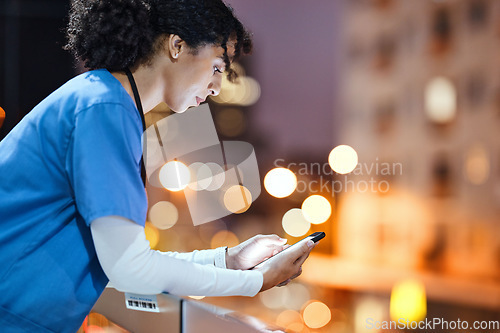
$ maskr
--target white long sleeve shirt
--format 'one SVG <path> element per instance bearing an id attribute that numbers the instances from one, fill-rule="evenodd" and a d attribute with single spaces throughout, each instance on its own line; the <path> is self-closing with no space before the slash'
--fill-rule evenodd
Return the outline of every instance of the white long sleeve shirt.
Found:
<path id="1" fill-rule="evenodd" d="M 96 219 L 91 224 L 91 231 L 98 259 L 105 273 L 114 287 L 121 291 L 143 294 L 155 294 L 163 292 L 167 292 L 178 295 L 217 296 L 254 296 L 261 290 L 263 282 L 263 276 L 261 272 L 250 270 L 232 270 L 215 266 L 215 255 L 222 249 L 195 251 L 189 253 L 163 252 L 150 249 L 149 243 L 146 239 L 143 227 L 125 218 L 116 216 L 109 216 Z"/>

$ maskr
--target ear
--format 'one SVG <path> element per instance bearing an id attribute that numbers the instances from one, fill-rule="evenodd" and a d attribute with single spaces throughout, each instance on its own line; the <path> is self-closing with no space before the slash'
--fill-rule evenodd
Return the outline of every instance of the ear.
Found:
<path id="1" fill-rule="evenodd" d="M 171 34 L 167 39 L 167 50 L 169 55 L 171 59 L 175 60 L 178 59 L 181 54 L 185 51 L 187 46 L 184 40 L 183 40 L 177 35 Z"/>

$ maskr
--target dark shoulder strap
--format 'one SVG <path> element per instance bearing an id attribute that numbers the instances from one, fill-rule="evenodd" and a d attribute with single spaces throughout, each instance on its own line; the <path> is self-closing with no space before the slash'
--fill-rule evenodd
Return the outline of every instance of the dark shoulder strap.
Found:
<path id="1" fill-rule="evenodd" d="M 143 132 L 143 134 L 146 130 L 145 119 L 143 111 L 142 105 L 138 91 L 135 81 L 131 72 L 127 67 L 125 70 L 124 70 L 127 76 L 131 86 L 134 96 L 137 108 L 138 111 L 142 122 Z M 141 177 L 145 187 L 146 185 L 146 173 L 143 154 L 140 161 L 141 165 Z M 145 149 L 146 145 L 145 141 L 142 148 Z"/>

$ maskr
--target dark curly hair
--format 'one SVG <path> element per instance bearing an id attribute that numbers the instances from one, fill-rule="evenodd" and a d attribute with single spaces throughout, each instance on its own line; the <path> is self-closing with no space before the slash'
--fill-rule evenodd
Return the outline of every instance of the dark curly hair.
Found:
<path id="1" fill-rule="evenodd" d="M 236 39 L 234 59 L 251 52 L 252 44 L 250 35 L 239 20 L 234 16 L 232 8 L 220 0 L 72 0 L 68 26 L 66 30 L 67 42 L 64 49 L 72 52 L 76 58 L 82 60 L 88 69 L 106 68 L 111 71 L 118 71 L 141 64 L 147 64 L 158 49 L 162 37 L 172 34 L 179 35 L 194 52 L 201 46 L 210 45 L 222 46 L 228 79 L 232 80 L 236 78 L 236 74 L 230 67 L 231 62 L 227 53 L 227 42 L 231 39 Z"/>

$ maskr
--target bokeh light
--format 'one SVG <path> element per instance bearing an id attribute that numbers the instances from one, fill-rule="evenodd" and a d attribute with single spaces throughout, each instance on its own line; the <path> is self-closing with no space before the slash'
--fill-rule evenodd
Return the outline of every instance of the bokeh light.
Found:
<path id="1" fill-rule="evenodd" d="M 456 90 L 452 82 L 448 79 L 444 77 L 436 77 L 429 82 L 425 91 L 425 108 L 428 118 L 432 121 L 438 123 L 446 123 L 452 120 L 456 114 Z"/>
<path id="2" fill-rule="evenodd" d="M 319 301 L 312 301 L 305 307 L 302 314 L 304 322 L 308 327 L 315 329 L 320 328 L 326 325 L 330 322 L 331 318 L 331 312 L 327 305 Z"/>
<path id="3" fill-rule="evenodd" d="M 312 195 L 307 198 L 303 201 L 301 208 L 304 216 L 310 223 L 315 224 L 319 224 L 323 223 L 328 220 L 332 212 L 332 208 L 330 202 L 324 197 L 320 195 Z"/>
<path id="4" fill-rule="evenodd" d="M 204 163 L 196 162 L 189 165 L 190 175 L 190 183 L 188 184 L 189 188 L 193 190 L 198 191 L 204 190 L 208 188 L 212 182 L 212 172 L 210 167 Z"/>
<path id="5" fill-rule="evenodd" d="M 283 198 L 288 196 L 294 192 L 297 186 L 297 179 L 295 175 L 290 169 L 278 167 L 271 170 L 267 173 L 264 179 L 264 186 L 268 193 L 273 196 L 277 198 Z"/>
<path id="6" fill-rule="evenodd" d="M 231 247 L 235 246 L 239 244 L 239 242 L 238 238 L 233 232 L 225 230 L 221 230 L 216 233 L 212 238 L 210 244 L 211 242 L 211 248 L 215 249 L 216 248 L 226 246 Z"/>
<path id="7" fill-rule="evenodd" d="M 276 325 L 283 327 L 287 329 L 287 331 L 302 332 L 305 328 L 303 323 L 302 318 L 299 312 L 292 310 L 285 310 L 280 313 L 276 319 Z"/>
<path id="8" fill-rule="evenodd" d="M 170 228 L 178 221 L 179 214 L 177 208 L 173 203 L 166 201 L 160 201 L 155 204 L 150 208 L 149 213 L 149 219 L 154 226 L 162 230 Z"/>
<path id="9" fill-rule="evenodd" d="M 302 323 L 302 318 L 299 312 L 298 311 L 290 310 L 286 310 L 281 312 L 278 316 L 276 320 L 277 325 L 282 327 L 286 327 L 293 323 L 297 322 Z"/>
<path id="10" fill-rule="evenodd" d="M 255 104 L 259 99 L 261 95 L 261 91 L 260 84 L 253 78 L 248 76 L 243 78 L 242 83 L 245 87 L 245 93 L 244 97 L 240 100 L 238 104 L 245 106 L 249 106 Z"/>
<path id="11" fill-rule="evenodd" d="M 293 282 L 281 288 L 285 288 L 288 292 L 289 297 L 287 300 L 287 309 L 297 310 L 297 311 L 303 308 L 304 304 L 310 300 L 310 295 L 309 290 L 302 284 Z"/>
<path id="12" fill-rule="evenodd" d="M 210 186 L 209 184 L 206 190 L 211 191 L 215 191 L 217 190 L 224 184 L 225 180 L 225 174 L 224 170 L 219 164 L 211 162 L 206 163 L 206 164 L 210 169 L 212 174 Z"/>
<path id="13" fill-rule="evenodd" d="M 489 176 L 490 172 L 490 163 L 488 153 L 485 148 L 481 145 L 477 144 L 468 150 L 466 155 L 464 172 L 466 177 L 471 184 L 479 185 L 484 184 L 487 180 Z"/>
<path id="14" fill-rule="evenodd" d="M 160 236 L 159 234 L 159 230 L 150 222 L 146 222 L 144 229 L 146 239 L 149 241 L 150 245 L 151 248 L 155 248 L 158 245 Z"/>
<path id="15" fill-rule="evenodd" d="M 216 233 L 221 230 L 227 230 L 227 227 L 225 223 L 221 220 L 216 220 L 209 223 L 205 223 L 198 226 L 198 235 L 202 240 L 204 242 L 208 245 L 211 243 L 212 238 L 215 234 Z"/>
<path id="16" fill-rule="evenodd" d="M 282 224 L 283 228 L 287 234 L 294 237 L 298 237 L 302 236 L 306 234 L 310 228 L 310 222 L 306 220 L 303 214 L 301 209 L 297 208 L 293 208 L 285 213 L 282 220 Z"/>
<path id="17" fill-rule="evenodd" d="M 225 206 L 230 212 L 238 214 L 242 213 L 249 209 L 252 202 L 252 197 L 250 191 L 246 187 L 239 185 L 234 185 L 229 188 L 224 194 L 223 202 Z"/>
<path id="18" fill-rule="evenodd" d="M 220 132 L 224 135 L 230 137 L 235 137 L 241 135 L 244 131 L 246 127 L 246 123 L 243 111 L 237 108 L 225 108 L 216 114 L 215 121 Z"/>
<path id="19" fill-rule="evenodd" d="M 261 301 L 266 307 L 274 309 L 287 308 L 285 309 L 298 311 L 302 309 L 306 303 L 310 300 L 310 295 L 309 291 L 305 286 L 300 283 L 292 282 L 285 286 L 278 288 L 273 288 L 259 294 Z M 279 325 L 282 326 L 287 326 L 285 325 Z"/>
<path id="20" fill-rule="evenodd" d="M 169 161 L 160 169 L 159 178 L 160 182 L 164 188 L 174 192 L 184 190 L 190 182 L 190 173 L 189 169 L 186 165 L 181 162 L 177 161 Z"/>
<path id="21" fill-rule="evenodd" d="M 291 296 L 289 293 L 289 289 L 283 287 L 279 288 L 272 288 L 260 293 L 259 294 L 260 299 L 264 306 L 269 307 L 267 308 L 273 309 L 288 308 L 287 303 Z"/>
<path id="22" fill-rule="evenodd" d="M 409 279 L 411 280 L 404 280 L 394 285 L 391 293 L 390 304 L 390 316 L 392 320 L 398 320 L 402 318 L 410 322 L 423 320 L 426 316 L 427 308 L 426 294 L 424 285 L 419 281 Z"/>
<path id="23" fill-rule="evenodd" d="M 87 325 L 93 325 L 101 327 L 105 327 L 109 325 L 109 321 L 104 315 L 94 312 L 92 312 L 88 315 L 87 320 Z"/>
<path id="24" fill-rule="evenodd" d="M 6 115 L 4 110 L 0 107 L 0 129 L 2 126 Z"/>
<path id="25" fill-rule="evenodd" d="M 367 298 L 360 301 L 356 306 L 354 312 L 354 322 L 355 332 L 366 333 L 373 331 L 373 328 L 367 327 L 366 322 L 367 319 L 372 319 L 375 321 L 382 321 L 384 317 L 384 308 L 388 308 L 375 298 Z"/>
<path id="26" fill-rule="evenodd" d="M 358 163 L 358 156 L 355 150 L 351 147 L 347 145 L 339 145 L 333 149 L 330 153 L 328 158 L 328 162 L 333 171 L 339 174 L 346 174 L 352 172 L 356 167 Z"/>
<path id="27" fill-rule="evenodd" d="M 236 82 L 229 81 L 226 76 L 223 77 L 221 85 L 221 90 L 218 96 L 211 97 L 212 100 L 218 103 L 232 104 L 236 105 L 249 106 L 257 102 L 261 95 L 261 91 L 260 84 L 253 78 L 246 76 L 242 67 L 239 64 L 235 66 L 235 71 L 240 73 Z"/>
<path id="28" fill-rule="evenodd" d="M 84 332 L 87 333 L 103 333 L 107 332 L 103 328 L 96 325 L 89 325 L 85 328 Z"/>

